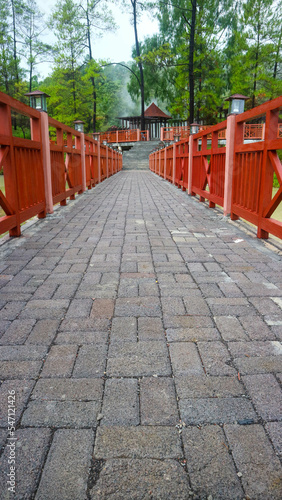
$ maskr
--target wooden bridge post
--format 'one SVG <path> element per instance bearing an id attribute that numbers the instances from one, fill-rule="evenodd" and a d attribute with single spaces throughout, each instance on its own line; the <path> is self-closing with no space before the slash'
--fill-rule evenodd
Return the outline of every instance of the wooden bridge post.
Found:
<path id="1" fill-rule="evenodd" d="M 176 172 L 176 143 L 173 143 L 173 168 L 172 179 L 172 183 L 175 184 Z"/>
<path id="2" fill-rule="evenodd" d="M 81 156 L 81 160 L 82 178 L 82 192 L 86 191 L 86 172 L 85 153 L 85 134 L 83 133 L 81 133 L 80 144 Z"/>
<path id="3" fill-rule="evenodd" d="M 98 142 L 98 183 L 102 182 L 101 181 L 101 149 L 100 145 L 101 146 L 100 142 Z"/>
<path id="4" fill-rule="evenodd" d="M 226 216 L 231 213 L 232 193 L 233 170 L 234 160 L 235 133 L 236 121 L 236 115 L 229 115 L 227 118 L 226 141 L 226 153 L 225 172 L 224 195 L 224 215 Z"/>
<path id="5" fill-rule="evenodd" d="M 189 139 L 189 148 L 188 167 L 188 187 L 187 192 L 190 196 L 192 193 L 192 181 L 193 163 L 193 153 L 194 147 L 193 149 L 194 144 L 193 140 L 193 136 L 194 135 L 190 134 Z"/>
<path id="6" fill-rule="evenodd" d="M 52 187 L 51 164 L 50 142 L 49 133 L 49 118 L 47 112 L 41 111 L 41 132 L 42 146 L 43 160 L 44 182 L 45 188 L 46 208 L 46 212 L 50 214 L 54 212 L 53 204 Z"/>

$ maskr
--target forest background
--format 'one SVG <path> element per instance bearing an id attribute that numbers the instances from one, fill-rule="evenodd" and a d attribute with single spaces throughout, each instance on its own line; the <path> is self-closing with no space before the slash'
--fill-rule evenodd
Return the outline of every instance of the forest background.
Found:
<path id="1" fill-rule="evenodd" d="M 142 99 L 147 106 L 153 101 L 175 119 L 211 124 L 221 121 L 225 98 L 234 93 L 240 93 L 250 97 L 246 107 L 253 107 L 282 94 L 282 0 L 159 0 L 155 1 L 119 0 L 58 0 L 48 18 L 44 17 L 35 0 L 0 0 L 0 90 L 19 100 L 28 103 L 25 93 L 39 89 L 50 95 L 48 102 L 48 114 L 69 126 L 77 118 L 84 120 L 86 132 L 102 131 L 119 124 L 117 116 L 139 115 Z M 115 21 L 110 8 L 115 4 L 131 15 L 135 39 L 131 60 L 124 62 L 120 53 L 119 64 L 97 58 L 95 51 L 95 40 L 115 29 Z M 145 11 L 158 20 L 159 32 L 140 41 L 138 37 L 138 29 Z M 40 76 L 37 65 L 46 60 L 50 65 L 50 71 L 47 77 Z M 19 119 L 16 123 L 19 135 L 26 133 Z M 46 30 L 53 32 L 52 42 L 46 43 Z"/>

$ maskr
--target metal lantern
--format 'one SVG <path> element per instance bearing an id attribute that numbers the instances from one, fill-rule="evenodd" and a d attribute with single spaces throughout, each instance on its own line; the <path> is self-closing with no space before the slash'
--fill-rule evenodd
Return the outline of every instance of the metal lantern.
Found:
<path id="1" fill-rule="evenodd" d="M 30 97 L 30 106 L 35 109 L 39 111 L 42 111 L 47 112 L 47 100 L 46 102 L 47 97 L 51 97 L 49 95 L 41 91 L 37 90 L 29 93 L 24 94 Z"/>
<path id="2" fill-rule="evenodd" d="M 245 101 L 249 99 L 249 97 L 239 94 L 234 94 L 229 97 L 225 99 L 225 101 L 229 101 L 229 114 L 240 114 L 244 112 Z"/>
<path id="3" fill-rule="evenodd" d="M 174 135 L 174 142 L 179 142 L 181 137 L 181 135 L 182 134 L 178 133 Z"/>
<path id="4" fill-rule="evenodd" d="M 85 122 L 80 120 L 76 120 L 72 123 L 74 123 L 74 127 L 76 131 L 83 132 L 84 130 L 84 124 Z"/>
<path id="5" fill-rule="evenodd" d="M 99 142 L 100 138 L 100 133 L 99 132 L 95 132 L 94 134 L 93 132 L 93 139 L 98 142 Z"/>
<path id="6" fill-rule="evenodd" d="M 190 134 L 193 135 L 198 133 L 199 131 L 199 129 L 200 125 L 196 123 L 192 123 L 190 126 Z"/>

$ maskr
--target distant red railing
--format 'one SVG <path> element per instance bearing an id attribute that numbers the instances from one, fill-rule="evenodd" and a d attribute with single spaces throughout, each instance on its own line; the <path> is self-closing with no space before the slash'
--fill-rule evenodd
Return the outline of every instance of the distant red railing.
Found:
<path id="1" fill-rule="evenodd" d="M 275 219 L 273 215 L 275 211 L 282 203 L 282 165 L 277 152 L 282 150 L 282 124 L 278 124 L 279 113 L 282 108 L 282 96 L 239 115 L 230 115 L 226 121 L 211 127 L 206 127 L 201 131 L 167 147 L 152 153 L 149 158 L 149 164 L 151 171 L 163 177 L 192 195 L 199 195 L 201 201 L 209 200 L 209 206 L 213 208 L 216 204 L 223 207 L 225 215 L 231 214 L 232 219 L 243 218 L 257 226 L 257 235 L 261 238 L 268 238 L 268 232 L 282 239 L 282 222 Z M 275 195 L 273 195 L 273 187 L 274 173 L 278 181 L 279 187 Z M 251 124 L 247 122 L 255 119 L 261 119 L 265 122 L 261 124 Z M 218 139 L 225 137 L 227 142 L 223 147 Z M 253 139 L 252 143 L 245 139 Z"/>
<path id="2" fill-rule="evenodd" d="M 44 112 L 37 111 L 14 99 L 0 92 L 0 172 L 3 168 L 4 178 L 4 189 L 0 191 L 0 234 L 9 231 L 11 236 L 20 236 L 20 224 L 36 215 L 40 218 L 53 211 L 53 204 L 59 203 L 65 206 L 67 198 L 74 199 L 76 193 L 82 193 L 86 188 L 90 189 L 98 183 L 122 169 L 122 155 L 118 152 L 101 144 L 93 139 L 51 118 Z M 12 110 L 29 118 L 31 131 L 31 139 L 23 139 L 13 136 L 11 117 Z"/>
<path id="3" fill-rule="evenodd" d="M 149 141 L 149 131 L 142 131 L 139 129 L 129 129 L 127 130 L 119 130 L 115 131 L 107 132 L 100 134 L 100 142 L 113 143 L 134 142 L 145 141 Z"/>
<path id="4" fill-rule="evenodd" d="M 161 140 L 166 141 L 171 141 L 175 140 L 175 137 L 179 137 L 179 140 L 181 140 L 189 137 L 190 133 L 190 126 L 178 126 L 176 127 L 161 127 Z M 265 123 L 256 124 L 244 123 L 244 139 L 250 139 L 252 140 L 257 139 L 262 140 L 264 137 Z M 225 140 L 226 138 L 226 132 L 227 131 L 223 130 L 219 132 L 218 138 Z M 282 137 L 282 124 L 280 123 L 278 126 L 277 138 Z M 206 125 L 200 125 L 198 130 L 205 130 L 211 127 Z M 208 135 L 208 139 L 212 138 Z"/>
<path id="5" fill-rule="evenodd" d="M 56 131 L 56 141 L 50 142 L 51 172 L 53 204 L 60 202 L 61 205 L 66 205 L 67 198 L 74 199 L 77 192 L 82 193 L 82 179 L 81 156 L 81 134 L 73 129 L 48 116 L 49 126 L 54 128 Z M 68 138 L 64 140 L 64 135 Z"/>
<path id="6" fill-rule="evenodd" d="M 192 177 L 191 195 L 199 194 L 201 202 L 208 198 L 210 207 L 215 207 L 215 203 L 223 207 L 224 201 L 225 164 L 225 147 L 219 147 L 218 137 L 222 132 L 226 133 L 227 122 L 226 121 L 202 131 L 192 137 Z M 211 143 L 208 148 L 207 139 L 211 137 Z M 198 141 L 201 140 L 201 148 Z"/>

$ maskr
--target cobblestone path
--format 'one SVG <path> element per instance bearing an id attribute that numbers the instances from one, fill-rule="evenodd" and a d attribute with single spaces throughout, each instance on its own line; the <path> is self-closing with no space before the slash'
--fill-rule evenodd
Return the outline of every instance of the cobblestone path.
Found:
<path id="1" fill-rule="evenodd" d="M 1 485 L 1 499 L 72 500 L 172 500 L 176 499 L 273 500 L 282 498 L 281 457 L 282 379 L 281 349 L 282 327 L 282 257 L 219 215 L 149 172 L 130 171 L 120 173 L 56 211 L 56 215 L 29 227 L 21 239 L 9 241 L 0 247 L 0 311 Z M 7 427 L 8 406 L 12 417 L 14 404 L 17 429 L 15 446 Z M 13 479 L 10 461 L 15 453 L 16 494 L 9 493 L 7 479 Z"/>

